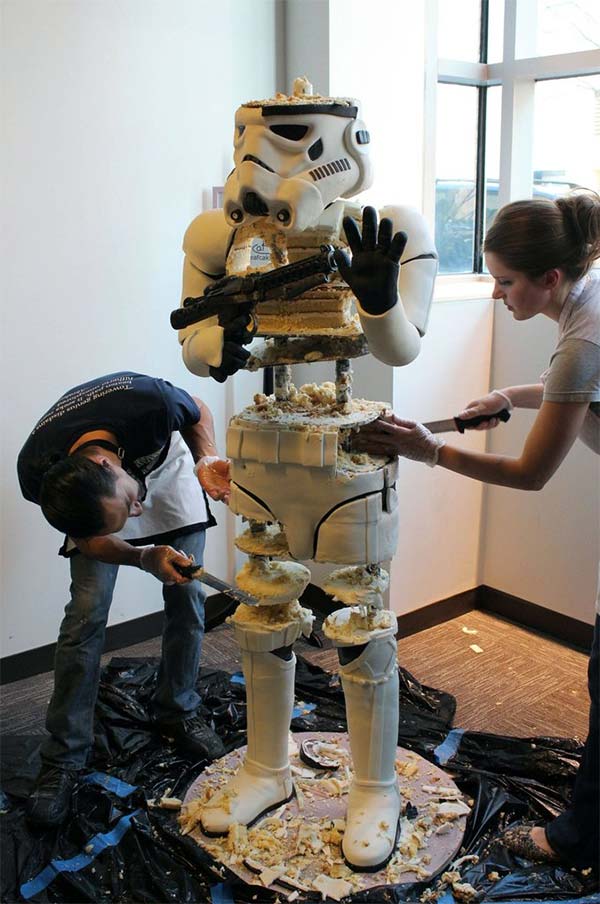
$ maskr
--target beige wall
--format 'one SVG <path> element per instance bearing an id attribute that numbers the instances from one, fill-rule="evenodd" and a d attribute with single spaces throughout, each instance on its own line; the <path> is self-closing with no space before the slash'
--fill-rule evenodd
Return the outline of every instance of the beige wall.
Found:
<path id="1" fill-rule="evenodd" d="M 68 387 L 112 370 L 131 369 L 164 377 L 205 398 L 214 409 L 219 437 L 224 437 L 229 392 L 211 380 L 199 381 L 186 371 L 167 315 L 179 303 L 183 232 L 196 213 L 211 203 L 211 187 L 222 184 L 231 167 L 231 140 L 235 107 L 250 97 L 271 95 L 277 86 L 278 18 L 275 0 L 219 0 L 104 0 L 100 4 L 79 1 L 5 0 L 2 5 L 3 111 L 2 171 L 5 178 L 3 198 L 7 252 L 3 268 L 5 314 L 2 341 L 3 424 L 2 429 L 2 656 L 54 642 L 68 591 L 68 566 L 56 554 L 61 537 L 45 523 L 37 507 L 22 500 L 14 473 L 17 453 L 39 415 Z M 134 569 L 121 569 L 109 622 L 125 621 L 162 608 L 159 583 Z M 223 508 L 215 505 L 222 525 L 209 533 L 207 556 L 214 571 L 225 574 L 229 567 Z"/>

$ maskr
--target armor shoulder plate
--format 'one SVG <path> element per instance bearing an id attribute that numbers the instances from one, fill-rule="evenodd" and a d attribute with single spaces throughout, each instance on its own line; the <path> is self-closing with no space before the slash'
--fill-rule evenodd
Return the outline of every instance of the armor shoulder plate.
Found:
<path id="1" fill-rule="evenodd" d="M 186 230 L 183 242 L 183 250 L 190 261 L 197 269 L 212 277 L 219 276 L 225 272 L 225 261 L 233 229 L 226 223 L 222 209 L 214 209 L 202 213 L 195 218 Z"/>

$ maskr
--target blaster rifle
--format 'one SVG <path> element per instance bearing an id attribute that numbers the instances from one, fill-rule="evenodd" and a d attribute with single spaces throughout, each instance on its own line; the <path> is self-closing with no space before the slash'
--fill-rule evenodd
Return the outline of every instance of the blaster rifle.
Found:
<path id="1" fill-rule="evenodd" d="M 320 253 L 263 273 L 241 276 L 226 277 L 206 287 L 203 296 L 196 298 L 186 298 L 182 306 L 171 313 L 170 320 L 172 328 L 178 330 L 218 314 L 220 325 L 224 328 L 240 314 L 239 305 L 248 305 L 251 311 L 257 303 L 275 298 L 286 301 L 293 300 L 312 288 L 329 282 L 331 275 L 338 269 L 334 259 L 334 247 L 328 244 L 321 245 Z"/>

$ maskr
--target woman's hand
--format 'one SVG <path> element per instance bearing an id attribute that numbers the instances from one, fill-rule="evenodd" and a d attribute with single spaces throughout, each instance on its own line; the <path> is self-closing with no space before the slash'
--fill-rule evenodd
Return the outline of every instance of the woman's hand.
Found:
<path id="1" fill-rule="evenodd" d="M 228 459 L 222 459 L 216 456 L 204 456 L 196 462 L 194 470 L 201 485 L 211 499 L 218 501 L 222 501 L 226 504 L 229 504 L 231 479 L 230 468 L 230 463 Z"/>
<path id="2" fill-rule="evenodd" d="M 495 414 L 506 408 L 510 412 L 514 406 L 509 397 L 499 390 L 494 390 L 483 397 L 469 402 L 465 409 L 457 415 L 461 419 L 465 420 L 483 415 L 488 416 Z M 487 430 L 496 427 L 501 421 L 497 418 L 492 417 L 488 420 L 483 422 L 476 427 L 469 428 L 476 430 Z"/>
<path id="3" fill-rule="evenodd" d="M 353 448 L 374 454 L 402 456 L 411 460 L 427 463 L 431 467 L 435 466 L 438 460 L 439 450 L 444 444 L 444 440 L 433 434 L 424 426 L 413 421 L 400 419 L 391 412 L 362 427 L 352 443 Z"/>

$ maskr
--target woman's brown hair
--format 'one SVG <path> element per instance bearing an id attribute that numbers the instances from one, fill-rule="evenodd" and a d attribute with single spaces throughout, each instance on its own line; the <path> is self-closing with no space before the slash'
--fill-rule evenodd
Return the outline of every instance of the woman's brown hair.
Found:
<path id="1" fill-rule="evenodd" d="M 509 203 L 499 210 L 485 237 L 483 251 L 496 253 L 508 268 L 521 272 L 531 278 L 536 278 L 551 269 L 560 268 L 571 281 L 581 279 L 600 255 L 600 195 L 590 190 L 580 190 L 554 200 L 537 198 Z"/>

